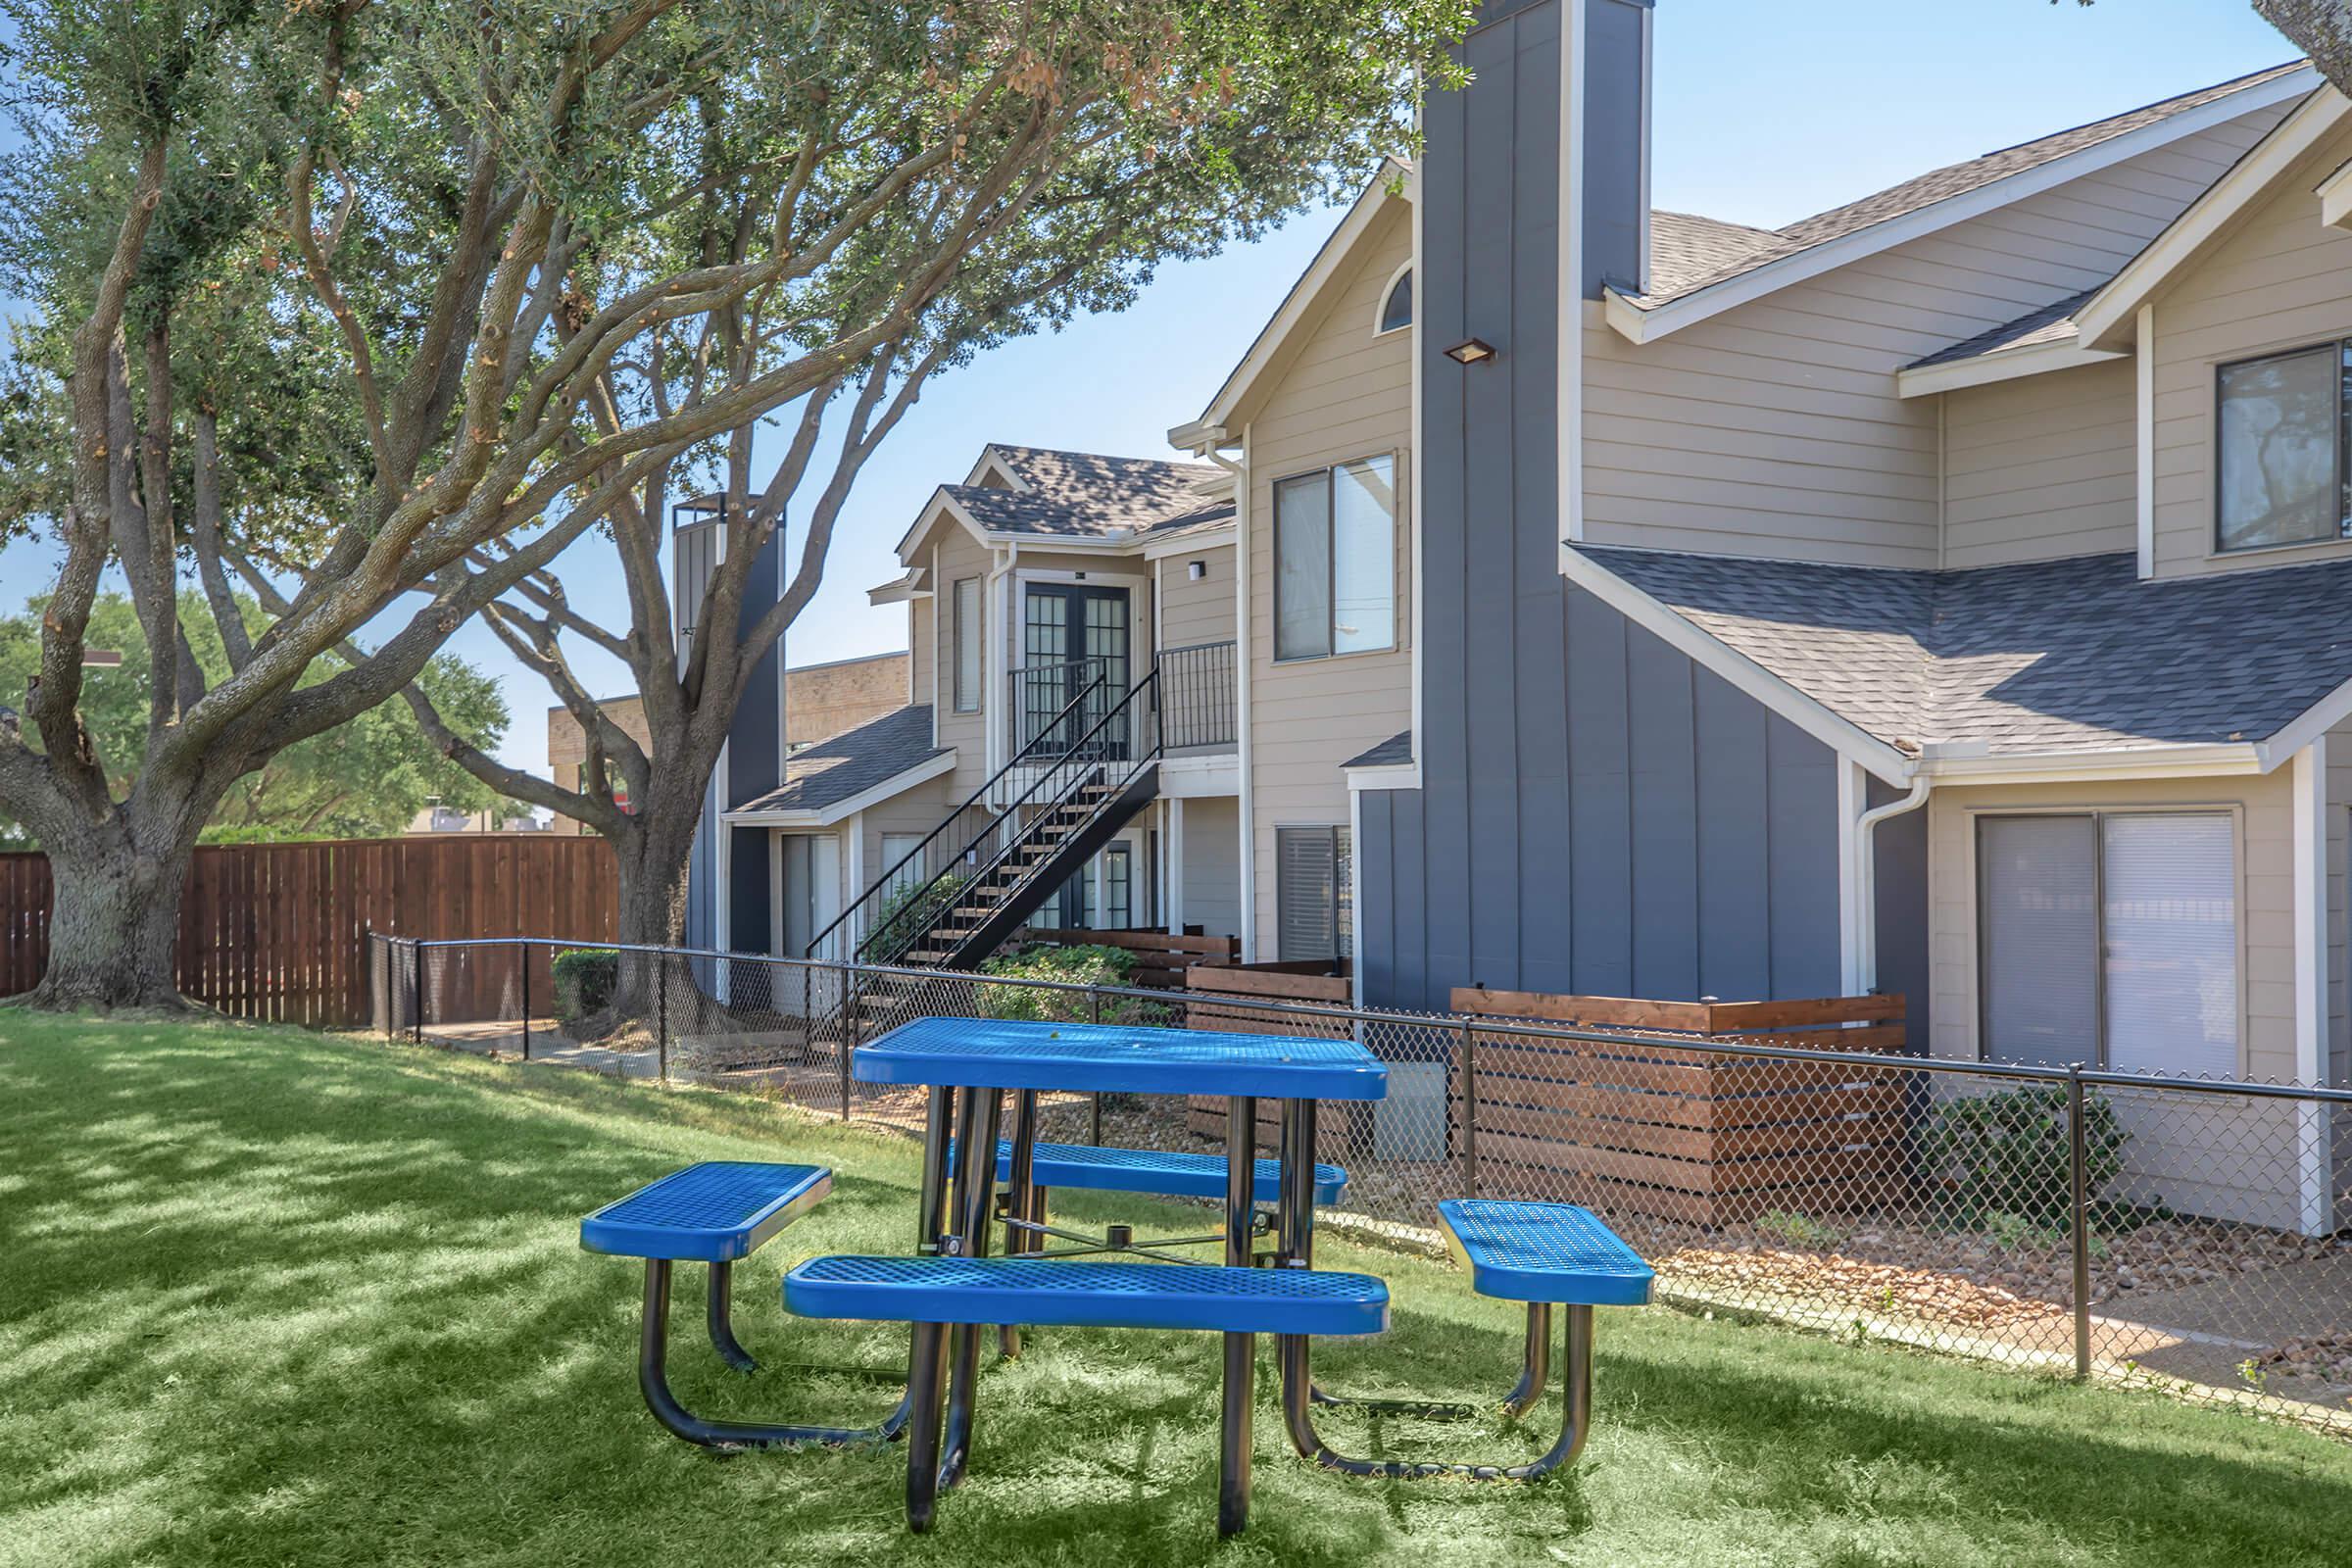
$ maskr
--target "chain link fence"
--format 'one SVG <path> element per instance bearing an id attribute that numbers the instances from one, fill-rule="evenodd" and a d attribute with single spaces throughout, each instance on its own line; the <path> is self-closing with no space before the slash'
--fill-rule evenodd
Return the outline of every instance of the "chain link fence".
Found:
<path id="1" fill-rule="evenodd" d="M 1912 1056 L 1879 1005 L 1723 1038 L 1669 1028 L 1594 1027 L 1471 1011 L 1440 1014 L 679 950 L 628 950 L 542 941 L 416 942 L 368 938 L 375 1025 L 386 1038 L 758 1094 L 819 1115 L 920 1131 L 923 1090 L 856 1083 L 849 1066 L 858 1045 L 913 1017 L 1017 1018 L 1357 1038 L 1391 1068 L 1387 1100 L 1325 1111 L 1317 1155 L 1349 1170 L 1346 1200 L 1319 1222 L 1408 1250 L 1438 1250 L 1434 1203 L 1461 1196 L 1576 1202 L 1599 1212 L 1657 1268 L 1662 1296 L 1687 1308 L 2127 1383 L 2240 1405 L 2352 1436 L 2352 1231 L 2337 1239 L 2338 1216 L 2352 1210 L 2352 1092 L 2310 1086 L 2154 1077 Z M 1040 1140 L 1193 1151 L 1222 1147 L 1224 1102 L 1048 1094 L 1041 1104 Z M 1273 1106 L 1258 1133 L 1273 1148 Z"/>

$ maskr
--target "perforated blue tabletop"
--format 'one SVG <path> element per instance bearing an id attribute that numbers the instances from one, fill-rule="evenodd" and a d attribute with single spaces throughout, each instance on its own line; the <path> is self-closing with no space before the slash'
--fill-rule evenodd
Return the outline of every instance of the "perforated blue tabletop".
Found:
<path id="1" fill-rule="evenodd" d="M 1386 1097 L 1386 1067 L 1354 1041 L 1143 1027 L 925 1017 L 906 1023 L 856 1049 L 852 1073 L 859 1082 L 907 1085 L 1375 1102 Z"/>

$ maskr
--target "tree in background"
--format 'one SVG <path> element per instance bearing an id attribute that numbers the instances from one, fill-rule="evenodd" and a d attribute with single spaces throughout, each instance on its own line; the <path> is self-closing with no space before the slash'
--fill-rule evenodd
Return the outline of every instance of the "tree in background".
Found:
<path id="1" fill-rule="evenodd" d="M 2352 0 L 2253 0 L 2253 9 L 2304 51 L 2331 84 L 2352 95 Z"/>
<path id="2" fill-rule="evenodd" d="M 929 116 L 945 83 L 963 102 L 984 73 L 1003 73 L 1010 114 L 952 156 L 974 167 L 946 184 L 1002 184 L 983 221 L 957 198 L 930 197 L 921 222 L 863 228 L 843 243 L 843 263 L 818 290 L 750 293 L 701 318 L 650 326 L 634 352 L 600 368 L 592 400 L 602 428 L 617 429 L 629 410 L 691 403 L 757 372 L 779 338 L 833 338 L 901 298 L 905 329 L 837 368 L 760 441 L 749 421 L 696 451 L 646 466 L 607 514 L 596 546 L 616 553 L 627 617 L 579 606 L 555 569 L 535 569 L 484 612 L 514 656 L 544 678 L 586 737 L 576 790 L 506 766 L 443 723 L 429 693 L 411 687 L 411 707 L 451 757 L 495 788 L 581 822 L 612 843 L 619 866 L 621 942 L 663 946 L 683 939 L 689 859 L 708 784 L 760 660 L 776 646 L 818 589 L 836 523 L 859 471 L 935 375 L 1008 338 L 1128 304 L 1159 261 L 1206 255 L 1338 190 L 1408 141 L 1416 74 L 1458 75 L 1442 50 L 1467 23 L 1458 0 L 1387 7 L 1332 0 L 1274 5 L 1137 3 L 951 8 L 910 22 L 904 49 L 844 60 L 844 71 L 794 83 L 787 97 L 788 131 L 714 104 L 682 151 L 698 193 L 664 229 L 665 267 L 744 268 L 771 245 L 773 191 L 736 172 L 769 156 L 817 172 L 841 149 L 888 145 L 898 125 Z M 698 598 L 674 610 L 664 565 L 665 501 L 681 490 L 718 496 L 721 564 Z M 611 722 L 573 663 L 582 646 L 627 664 L 642 702 L 645 744 Z M 750 597 L 753 564 L 790 516 L 802 536 L 782 596 Z M 609 299 L 647 259 L 596 254 L 576 269 L 587 301 Z"/>
<path id="3" fill-rule="evenodd" d="M 497 811 L 506 802 L 438 754 L 403 709 L 387 704 L 345 724 L 287 748 L 234 784 L 199 834 L 202 843 L 397 835 L 433 801 L 463 812 Z M 138 617 L 126 596 L 104 592 L 93 602 L 88 628 L 90 644 L 122 655 L 122 664 L 94 667 L 85 674 L 83 712 L 100 757 L 135 764 L 152 704 L 148 685 L 152 668 Z M 475 745 L 494 747 L 502 740 L 510 715 L 494 680 L 446 652 L 430 661 L 418 680 Z M 0 617 L 0 699 L 21 702 L 40 663 L 40 601 L 21 614 Z M 214 684 L 229 674 L 225 651 L 197 595 L 184 591 L 179 614 L 203 677 Z M 347 665 L 332 653 L 307 672 L 309 682 L 329 679 Z M 0 838 L 19 848 L 36 847 L 21 825 L 0 819 Z M 250 598 L 239 596 L 247 627 L 260 628 L 265 619 Z M 112 775 L 108 786 L 118 797 L 129 794 L 136 777 Z"/>
<path id="4" fill-rule="evenodd" d="M 197 835 L 239 780 L 413 685 L 456 627 L 495 604 L 502 634 L 544 653 L 546 624 L 645 661 L 648 718 L 678 747 L 634 760 L 591 708 L 590 821 L 624 842 L 609 775 L 708 772 L 748 669 L 814 588 L 813 568 L 752 636 L 697 636 L 663 672 L 674 633 L 651 555 L 668 473 L 722 471 L 755 547 L 781 514 L 835 396 L 852 399 L 853 450 L 879 438 L 929 374 L 995 337 L 1122 299 L 1159 256 L 1194 254 L 1274 219 L 1403 136 L 1415 72 L 1443 72 L 1467 0 L 1051 0 L 916 9 L 799 0 L 0 0 L 0 75 L 27 143 L 0 175 L 0 282 L 32 306 L 0 383 L 0 524 L 49 534 L 63 557 L 42 616 L 38 683 L 0 739 L 0 807 L 41 839 L 57 872 L 50 967 L 24 1005 L 179 1006 L 171 960 L 181 885 Z M 132 760 L 106 755 L 84 699 L 90 618 L 108 571 L 119 571 L 145 637 L 148 708 Z M 627 631 L 575 612 L 546 571 L 565 547 L 596 530 L 631 559 Z M 622 863 L 627 918 L 677 906 L 667 842 Z M 755 549 L 731 545 L 697 623 L 731 631 Z M 228 671 L 208 679 L 182 612 L 181 571 L 192 569 Z M 755 487 L 749 431 L 798 404 L 788 459 Z M 269 614 L 254 636 L 233 602 L 239 578 Z M 457 728 L 438 718 L 437 740 L 473 765 Z M 363 653 L 352 638 L 380 616 L 390 628 Z M 804 564 L 823 560 L 819 501 Z"/>

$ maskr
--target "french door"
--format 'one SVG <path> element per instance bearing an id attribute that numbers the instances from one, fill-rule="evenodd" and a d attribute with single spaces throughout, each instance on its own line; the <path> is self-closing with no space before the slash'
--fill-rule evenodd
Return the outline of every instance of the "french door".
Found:
<path id="1" fill-rule="evenodd" d="M 1115 725 L 1094 735 L 1097 724 L 1117 706 L 1130 684 L 1129 602 L 1127 589 L 1071 583 L 1029 583 L 1024 598 L 1022 667 L 1014 673 L 1015 747 L 1043 737 L 1045 750 L 1066 752 L 1086 741 L 1088 749 L 1112 760 L 1127 756 L 1126 725 Z M 1061 711 L 1083 693 L 1086 698 L 1064 718 Z"/>

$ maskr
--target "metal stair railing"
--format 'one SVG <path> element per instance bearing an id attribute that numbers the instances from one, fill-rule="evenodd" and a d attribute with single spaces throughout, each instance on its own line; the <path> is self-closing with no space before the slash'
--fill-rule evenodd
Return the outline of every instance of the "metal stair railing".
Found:
<path id="1" fill-rule="evenodd" d="M 967 903 L 966 890 L 984 890 L 1023 845 L 1041 841 L 1050 826 L 1062 819 L 1086 785 L 1105 781 L 1118 769 L 1120 786 L 1157 759 L 1162 749 L 1156 700 L 1158 671 L 1150 671 L 1040 771 L 980 837 L 998 839 L 995 850 L 982 857 L 978 837 L 969 848 L 970 871 L 932 895 L 909 899 L 887 924 L 877 926 L 858 949 L 857 961 L 890 964 L 943 928 Z M 1056 857 L 1048 852 L 1004 884 L 1000 906 L 1042 874 Z M 1120 794 L 1118 789 L 1108 789 L 1058 836 L 1056 842 L 1076 836 Z M 1025 824 L 1019 817 L 1025 808 L 1037 813 Z"/>

